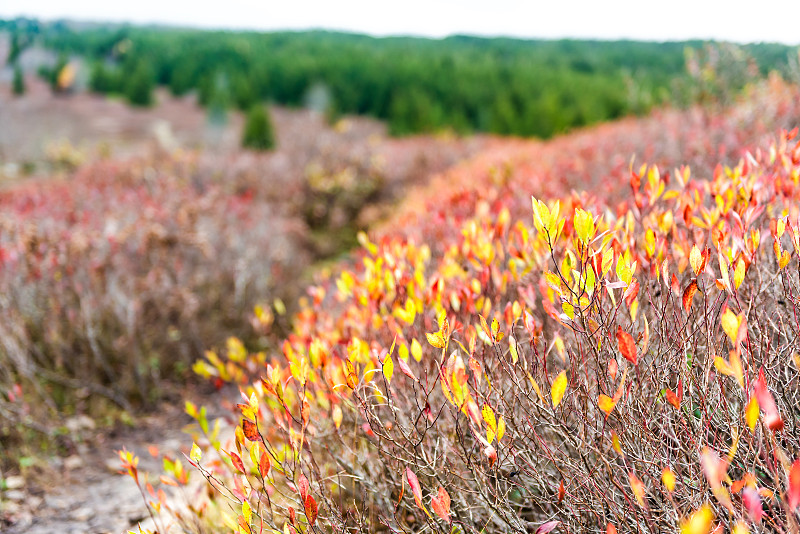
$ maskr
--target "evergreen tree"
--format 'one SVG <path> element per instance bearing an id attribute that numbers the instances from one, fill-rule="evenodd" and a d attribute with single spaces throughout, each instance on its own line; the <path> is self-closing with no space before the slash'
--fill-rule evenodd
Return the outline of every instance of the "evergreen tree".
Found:
<path id="1" fill-rule="evenodd" d="M 10 50 L 5 62 L 8 64 L 12 64 L 15 63 L 20 54 L 22 49 L 20 43 L 19 35 L 15 32 L 11 34 Z"/>
<path id="2" fill-rule="evenodd" d="M 142 62 L 139 62 L 128 79 L 125 89 L 125 94 L 130 104 L 134 106 L 147 107 L 153 104 L 153 91 L 155 84 L 154 76 L 146 64 Z"/>
<path id="3" fill-rule="evenodd" d="M 14 66 L 13 84 L 13 94 L 19 96 L 24 94 L 26 89 L 25 84 L 23 73 L 21 68 L 18 63 Z"/>
<path id="4" fill-rule="evenodd" d="M 102 60 L 94 62 L 91 70 L 89 84 L 90 90 L 96 93 L 104 94 L 116 91 L 118 89 L 114 73 L 108 69 L 107 69 Z"/>
<path id="5" fill-rule="evenodd" d="M 268 113 L 262 104 L 255 104 L 249 111 L 246 118 L 242 140 L 242 147 L 258 150 L 269 150 L 275 147 L 275 141 L 273 127 Z"/>

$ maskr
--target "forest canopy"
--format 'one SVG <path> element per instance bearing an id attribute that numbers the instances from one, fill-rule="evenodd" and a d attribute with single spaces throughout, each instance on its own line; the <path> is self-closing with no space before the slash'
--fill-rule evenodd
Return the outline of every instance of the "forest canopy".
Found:
<path id="1" fill-rule="evenodd" d="M 663 103 L 686 104 L 699 99 L 686 68 L 688 51 L 709 48 L 703 41 L 665 42 L 562 40 L 529 40 L 459 36 L 437 39 L 406 37 L 382 38 L 324 31 L 262 33 L 237 31 L 212 31 L 156 27 L 71 25 L 67 23 L 28 23 L 20 29 L 38 33 L 44 45 L 62 54 L 84 56 L 93 63 L 91 85 L 96 92 L 128 94 L 127 84 L 133 79 L 140 83 L 144 64 L 156 82 L 179 96 L 196 90 L 200 104 L 207 107 L 226 105 L 248 110 L 257 102 L 270 101 L 279 105 L 319 107 L 333 119 L 341 114 L 369 115 L 387 121 L 394 135 L 447 130 L 463 133 L 480 132 L 545 138 L 572 128 L 634 114 L 642 114 Z M 739 53 L 705 58 L 710 62 L 735 61 L 751 76 L 764 75 L 773 70 L 786 71 L 790 47 L 774 44 L 737 46 Z M 15 33 L 12 22 L 1 23 Z M 735 81 L 741 87 L 746 78 Z"/>

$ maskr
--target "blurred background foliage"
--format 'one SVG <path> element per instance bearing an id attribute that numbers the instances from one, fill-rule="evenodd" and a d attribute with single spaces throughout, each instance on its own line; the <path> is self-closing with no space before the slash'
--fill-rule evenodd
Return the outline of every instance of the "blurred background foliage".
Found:
<path id="1" fill-rule="evenodd" d="M 0 23 L 13 34 L 11 54 L 16 56 L 25 45 L 37 41 L 62 55 L 60 63 L 44 74 L 56 82 L 65 57 L 81 56 L 91 63 L 89 87 L 97 93 L 125 95 L 131 104 L 145 106 L 151 103 L 150 93 L 155 85 L 166 86 L 177 97 L 195 91 L 198 103 L 217 115 L 232 107 L 245 111 L 266 100 L 279 105 L 315 107 L 333 120 L 342 114 L 366 115 L 387 121 L 391 134 L 400 135 L 447 130 L 462 134 L 478 132 L 547 138 L 574 128 L 630 115 L 642 115 L 655 106 L 724 100 L 744 88 L 750 80 L 775 70 L 788 75 L 793 49 L 779 44 L 725 45 L 696 41 L 655 43 L 629 41 L 527 40 L 457 36 L 440 39 L 404 37 L 374 38 L 369 36 L 322 31 L 265 33 L 57 23 L 17 20 Z M 722 66 L 729 76 L 718 77 Z M 714 94 L 723 88 L 727 95 Z"/>

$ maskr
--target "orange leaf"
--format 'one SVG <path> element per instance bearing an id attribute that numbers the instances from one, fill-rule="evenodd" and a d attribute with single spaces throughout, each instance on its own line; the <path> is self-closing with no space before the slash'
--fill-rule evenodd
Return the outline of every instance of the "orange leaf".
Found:
<path id="1" fill-rule="evenodd" d="M 301 415 L 304 426 L 308 424 L 310 416 L 310 404 L 308 399 L 304 399 L 301 411 Z"/>
<path id="2" fill-rule="evenodd" d="M 263 478 L 267 478 L 271 468 L 271 463 L 268 456 L 266 452 L 263 452 L 260 458 L 259 465 L 259 472 Z"/>
<path id="3" fill-rule="evenodd" d="M 307 495 L 303 501 L 306 516 L 310 525 L 314 525 L 318 515 L 318 510 L 317 503 L 311 495 Z"/>
<path id="4" fill-rule="evenodd" d="M 624 357 L 635 366 L 637 363 L 637 349 L 632 336 L 626 332 L 618 325 L 616 336 L 619 350 L 623 357 Z"/>
<path id="5" fill-rule="evenodd" d="M 607 419 L 614 407 L 615 407 L 616 403 L 612 398 L 604 394 L 600 394 L 598 401 L 598 405 L 602 411 L 606 414 Z"/>
<path id="6" fill-rule="evenodd" d="M 676 409 L 680 409 L 680 405 L 681 403 L 677 395 L 671 390 L 667 388 L 666 393 L 666 398 L 669 403 Z"/>
<path id="7" fill-rule="evenodd" d="M 692 301 L 695 294 L 698 290 L 698 286 L 696 280 L 692 280 L 692 281 L 683 292 L 682 301 L 683 306 L 687 313 L 690 311 L 692 305 Z"/>
<path id="8" fill-rule="evenodd" d="M 449 523 L 451 522 L 450 515 L 450 505 L 451 501 L 449 495 L 445 489 L 440 486 L 438 491 L 438 495 L 432 498 L 431 504 L 434 511 L 441 518 Z"/>
<path id="9" fill-rule="evenodd" d="M 632 472 L 629 476 L 629 481 L 633 492 L 635 496 L 637 501 L 641 507 L 646 507 L 646 503 L 644 499 L 645 495 L 645 487 L 643 482 L 637 477 L 636 477 Z"/>
<path id="10" fill-rule="evenodd" d="M 354 367 L 350 360 L 345 360 L 346 372 L 346 382 L 347 386 L 351 389 L 355 389 L 358 382 L 357 376 L 355 373 Z"/>
<path id="11" fill-rule="evenodd" d="M 800 458 L 792 464 L 789 475 L 789 482 L 787 494 L 789 507 L 792 512 L 796 510 L 800 504 Z"/>
<path id="12" fill-rule="evenodd" d="M 244 435 L 249 441 L 261 441 L 261 437 L 257 429 L 256 424 L 249 421 L 243 418 L 242 423 L 242 427 Z"/>

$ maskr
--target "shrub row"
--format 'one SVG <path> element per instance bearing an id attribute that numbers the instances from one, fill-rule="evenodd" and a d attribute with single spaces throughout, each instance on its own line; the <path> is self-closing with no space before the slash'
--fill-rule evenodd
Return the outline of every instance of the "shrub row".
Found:
<path id="1" fill-rule="evenodd" d="M 281 354 L 245 354 L 240 344 L 195 364 L 202 375 L 241 385 L 243 401 L 235 407 L 233 437 L 210 429 L 203 410 L 187 406 L 199 423 L 189 461 L 218 492 L 192 512 L 238 532 L 374 531 L 509 532 L 673 531 L 700 532 L 797 529 L 800 500 L 800 447 L 797 343 L 800 152 L 796 129 L 765 142 L 762 135 L 777 122 L 797 120 L 797 90 L 777 84 L 721 117 L 670 116 L 604 127 L 545 145 L 525 145 L 463 167 L 415 198 L 424 208 L 400 210 L 396 220 L 372 240 L 362 234 L 360 251 L 334 275 L 309 288 Z M 630 164 L 628 148 L 641 146 L 644 134 L 650 135 L 644 156 L 677 165 L 681 154 L 698 165 L 666 172 L 662 166 Z M 579 175 L 591 192 L 566 194 Z M 526 200 L 534 187 L 552 200 Z M 738 152 L 742 157 L 731 165 L 713 163 Z M 176 469 L 173 463 L 166 481 L 177 485 Z M 152 506 L 172 506 L 163 495 Z M 127 455 L 126 466 L 135 475 L 134 459 Z M 471 175 L 472 183 L 445 181 Z M 504 168 L 481 163 L 508 160 Z"/>

